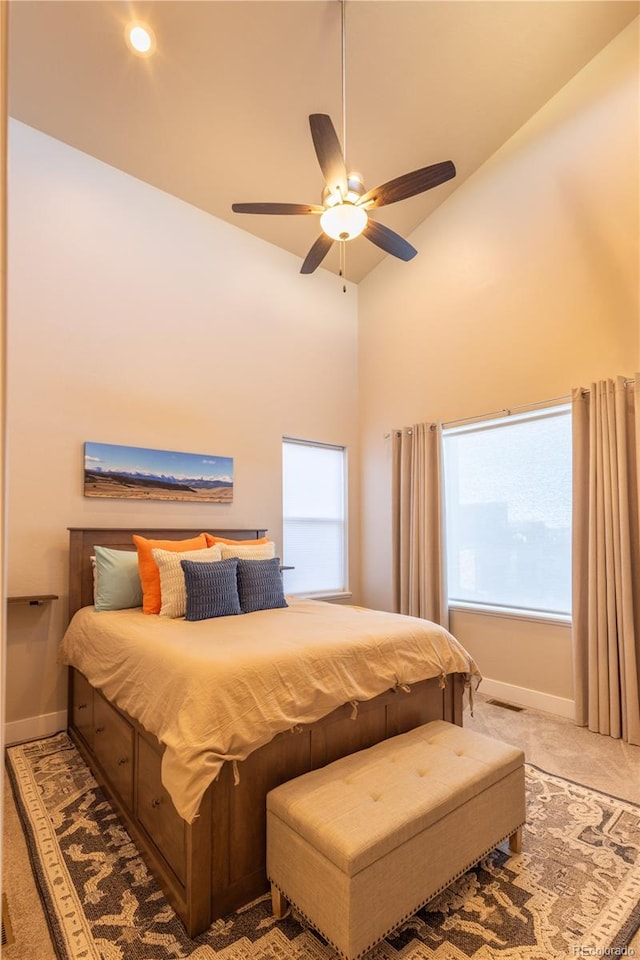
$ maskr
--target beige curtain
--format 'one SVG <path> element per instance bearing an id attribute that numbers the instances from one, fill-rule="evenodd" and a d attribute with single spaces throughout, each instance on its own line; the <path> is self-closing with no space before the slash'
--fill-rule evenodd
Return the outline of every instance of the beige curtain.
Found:
<path id="1" fill-rule="evenodd" d="M 573 627 L 575 679 L 576 723 L 597 732 L 640 745 L 640 530 L 639 521 L 640 405 L 640 381 L 637 375 L 635 383 L 619 378 L 592 384 L 589 390 L 577 388 L 572 393 L 573 432 Z"/>
<path id="2" fill-rule="evenodd" d="M 448 627 L 448 614 L 444 554 L 442 487 L 441 428 L 434 424 L 421 423 L 392 433 L 392 480 L 394 601 L 398 612 L 424 618 Z"/>

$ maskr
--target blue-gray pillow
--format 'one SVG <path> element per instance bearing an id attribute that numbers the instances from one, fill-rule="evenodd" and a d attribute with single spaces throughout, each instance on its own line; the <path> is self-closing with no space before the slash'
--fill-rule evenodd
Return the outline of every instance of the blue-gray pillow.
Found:
<path id="1" fill-rule="evenodd" d="M 94 605 L 96 611 L 115 610 L 138 607 L 142 606 L 142 588 L 139 572 L 137 552 L 113 549 L 95 545 L 94 549 L 95 563 L 94 592 Z"/>
<path id="2" fill-rule="evenodd" d="M 191 621 L 240 614 L 241 610 L 238 594 L 236 569 L 238 561 L 234 558 L 211 563 L 182 559 L 181 564 L 184 572 L 186 593 L 186 610 L 185 619 Z"/>
<path id="3" fill-rule="evenodd" d="M 283 586 L 279 558 L 259 560 L 251 560 L 239 559 L 237 571 L 238 590 L 240 605 L 242 613 L 248 613 L 260 610 L 287 607 L 288 605 L 284 597 Z"/>

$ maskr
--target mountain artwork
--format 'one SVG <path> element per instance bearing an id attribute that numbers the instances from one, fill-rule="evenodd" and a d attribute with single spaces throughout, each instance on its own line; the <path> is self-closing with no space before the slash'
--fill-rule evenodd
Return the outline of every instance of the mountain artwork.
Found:
<path id="1" fill-rule="evenodd" d="M 185 453 L 92 442 L 84 442 L 84 496 L 95 497 L 231 503 L 233 499 L 233 458 L 219 456 Z"/>

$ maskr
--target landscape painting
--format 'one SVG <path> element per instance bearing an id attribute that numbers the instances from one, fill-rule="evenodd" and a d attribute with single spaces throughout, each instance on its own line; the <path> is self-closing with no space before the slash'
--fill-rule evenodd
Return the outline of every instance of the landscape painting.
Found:
<path id="1" fill-rule="evenodd" d="M 233 458 L 175 452 L 91 442 L 84 444 L 84 495 L 90 497 L 123 498 L 156 500 L 231 503 L 233 498 Z"/>

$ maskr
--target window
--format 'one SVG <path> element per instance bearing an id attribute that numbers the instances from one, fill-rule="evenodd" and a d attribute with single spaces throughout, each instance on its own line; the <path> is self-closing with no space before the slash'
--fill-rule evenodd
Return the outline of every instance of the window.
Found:
<path id="1" fill-rule="evenodd" d="M 346 536 L 346 448 L 285 438 L 283 442 L 283 563 L 296 568 L 286 572 L 286 589 L 288 593 L 305 594 L 339 594 L 347 591 Z"/>
<path id="2" fill-rule="evenodd" d="M 449 603 L 515 609 L 551 616 L 569 616 L 571 609 L 571 423 L 569 406 L 564 406 L 444 430 L 445 502 Z"/>

